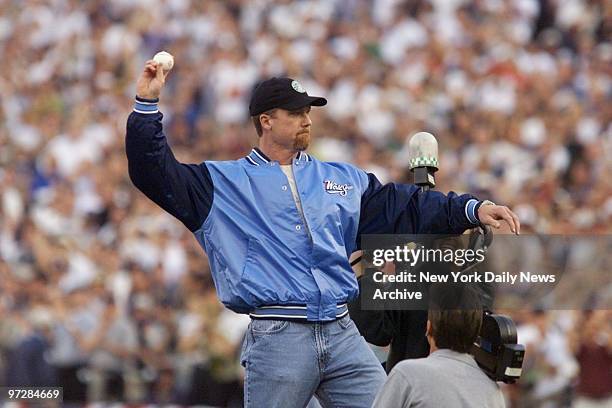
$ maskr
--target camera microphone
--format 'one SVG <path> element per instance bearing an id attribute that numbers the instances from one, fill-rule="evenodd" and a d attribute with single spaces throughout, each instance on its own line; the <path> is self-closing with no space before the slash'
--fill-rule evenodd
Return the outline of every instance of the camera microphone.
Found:
<path id="1" fill-rule="evenodd" d="M 431 133 L 425 132 L 418 132 L 411 137 L 408 141 L 409 163 L 409 167 L 414 177 L 414 184 L 420 186 L 422 191 L 426 191 L 435 186 L 435 179 L 434 174 L 438 169 L 438 143 L 436 139 Z"/>

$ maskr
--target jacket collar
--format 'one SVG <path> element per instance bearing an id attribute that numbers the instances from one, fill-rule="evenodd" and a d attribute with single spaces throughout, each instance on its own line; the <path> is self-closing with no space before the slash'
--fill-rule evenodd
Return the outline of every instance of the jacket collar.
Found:
<path id="1" fill-rule="evenodd" d="M 274 162 L 269 158 L 258 148 L 254 147 L 249 154 L 245 158 L 251 165 L 258 166 L 264 164 L 268 164 Z M 313 159 L 309 155 L 301 151 L 296 154 L 295 160 L 300 161 L 310 161 Z"/>

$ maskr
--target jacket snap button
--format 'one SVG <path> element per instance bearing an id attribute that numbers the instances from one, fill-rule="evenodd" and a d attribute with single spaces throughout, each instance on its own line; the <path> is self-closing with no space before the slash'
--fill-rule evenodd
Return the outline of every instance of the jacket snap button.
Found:
<path id="1" fill-rule="evenodd" d="M 297 231 L 301 230 L 301 226 L 300 225 L 296 225 L 295 228 Z"/>
<path id="2" fill-rule="evenodd" d="M 287 190 L 287 186 L 285 185 L 283 185 L 282 188 L 283 191 L 286 191 Z"/>

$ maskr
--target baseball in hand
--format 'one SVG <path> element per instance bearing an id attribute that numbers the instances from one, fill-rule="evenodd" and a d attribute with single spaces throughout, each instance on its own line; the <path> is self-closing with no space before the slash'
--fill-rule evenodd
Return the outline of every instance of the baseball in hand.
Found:
<path id="1" fill-rule="evenodd" d="M 165 51 L 161 51 L 156 54 L 153 58 L 154 61 L 161 64 L 162 68 L 164 71 L 168 71 L 172 69 L 174 64 L 174 60 L 173 56 L 169 53 Z"/>

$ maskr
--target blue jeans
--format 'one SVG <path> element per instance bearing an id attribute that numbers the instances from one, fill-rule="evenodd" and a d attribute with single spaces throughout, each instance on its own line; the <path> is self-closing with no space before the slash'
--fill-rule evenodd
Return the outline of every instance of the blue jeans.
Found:
<path id="1" fill-rule="evenodd" d="M 306 407 L 314 394 L 323 407 L 371 407 L 377 393 L 382 386 L 386 378 L 383 368 L 348 315 L 336 321 L 323 323 L 306 323 L 276 320 L 251 320 L 241 351 L 241 363 L 246 369 L 244 388 L 245 408 L 293 408 Z"/>

